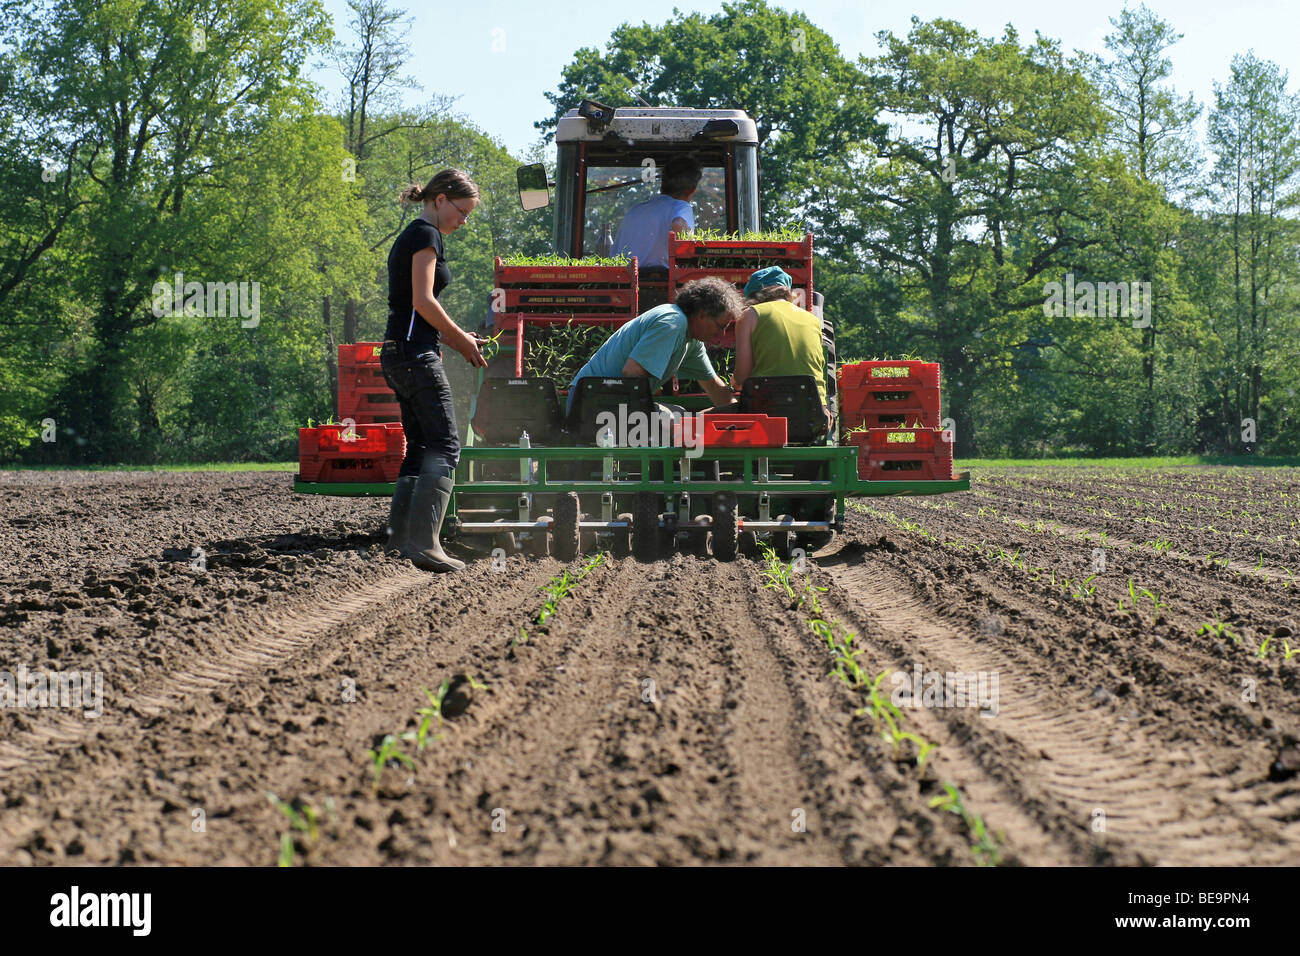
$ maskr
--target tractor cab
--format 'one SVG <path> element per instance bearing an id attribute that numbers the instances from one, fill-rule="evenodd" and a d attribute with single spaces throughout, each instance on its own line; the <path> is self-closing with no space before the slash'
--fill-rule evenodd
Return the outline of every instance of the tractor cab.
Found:
<path id="1" fill-rule="evenodd" d="M 687 153 L 703 166 L 703 176 L 691 201 L 697 229 L 737 234 L 759 230 L 758 145 L 756 124 L 744 111 L 642 107 L 614 109 L 587 101 L 561 118 L 556 131 L 557 159 L 555 183 L 548 183 L 542 164 L 519 168 L 520 202 L 526 210 L 554 206 L 553 243 L 556 253 L 573 258 L 611 255 L 622 219 L 631 207 L 660 193 L 661 172 L 671 158 Z M 642 306 L 668 300 L 666 275 L 641 275 Z"/>

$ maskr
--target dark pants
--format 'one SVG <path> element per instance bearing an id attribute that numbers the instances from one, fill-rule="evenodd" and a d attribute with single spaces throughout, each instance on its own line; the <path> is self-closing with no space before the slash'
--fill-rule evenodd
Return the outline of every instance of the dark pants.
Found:
<path id="1" fill-rule="evenodd" d="M 436 472 L 449 476 L 458 463 L 461 448 L 455 418 L 452 392 L 446 376 L 439 348 L 417 352 L 410 347 L 385 343 L 381 355 L 381 364 L 386 381 L 397 396 L 406 443 L 406 454 L 400 469 L 401 477 Z"/>

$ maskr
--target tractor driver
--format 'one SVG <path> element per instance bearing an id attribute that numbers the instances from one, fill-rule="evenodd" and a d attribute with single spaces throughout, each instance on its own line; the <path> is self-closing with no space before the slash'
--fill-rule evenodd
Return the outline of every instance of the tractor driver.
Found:
<path id="1" fill-rule="evenodd" d="M 708 358 L 704 343 L 717 343 L 744 308 L 744 301 L 733 285 L 714 276 L 687 282 L 679 291 L 675 302 L 654 307 L 621 326 L 578 372 L 570 384 L 566 413 L 571 413 L 580 380 L 586 377 L 649 377 L 651 395 L 672 377 L 696 379 L 714 404 L 731 402 L 733 394 L 727 383 L 718 376 Z M 673 406 L 660 405 L 659 410 L 680 417 L 682 410 Z"/>
<path id="2" fill-rule="evenodd" d="M 701 164 L 690 156 L 682 155 L 671 158 L 663 169 L 661 180 L 661 194 L 631 207 L 625 215 L 612 246 L 612 253 L 638 257 L 639 270 L 643 272 L 666 272 L 668 265 L 668 237 L 670 232 L 683 233 L 695 227 L 694 213 L 689 201 L 696 191 L 703 172 Z"/>

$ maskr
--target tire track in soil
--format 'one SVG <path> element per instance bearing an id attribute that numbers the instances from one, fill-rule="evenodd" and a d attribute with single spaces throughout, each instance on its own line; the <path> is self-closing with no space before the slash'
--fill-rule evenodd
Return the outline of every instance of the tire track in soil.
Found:
<path id="1" fill-rule="evenodd" d="M 863 865 L 948 865 L 971 858 L 962 835 L 949 825 L 935 826 L 936 814 L 926 806 L 933 786 L 919 779 L 909 762 L 898 763 L 883 756 L 874 728 L 856 714 L 863 700 L 829 672 L 829 652 L 808 628 L 809 611 L 787 610 L 760 619 L 768 644 L 779 661 L 796 702 L 790 721 L 801 729 L 801 768 L 816 790 L 817 817 L 827 832 L 838 834 L 843 863 Z M 831 603 L 825 595 L 820 602 L 829 613 Z M 810 829 L 815 818 L 809 814 Z"/>
<path id="2" fill-rule="evenodd" d="M 1115 853 L 1117 861 L 1196 866 L 1210 860 L 1221 865 L 1295 862 L 1295 852 L 1277 844 L 1281 834 L 1274 822 L 1247 805 L 1250 798 L 1211 778 L 1204 764 L 1177 752 L 1171 753 L 1135 725 L 1100 711 L 1048 661 L 1028 659 L 1022 650 L 976 634 L 963 624 L 944 617 L 917 595 L 905 571 L 868 555 L 862 561 L 831 564 L 825 568 L 850 603 L 857 621 L 870 622 L 869 635 L 896 634 L 896 640 L 875 638 L 901 661 L 919 660 L 924 671 L 998 672 L 1000 705 L 997 718 L 948 717 L 956 739 L 975 762 L 1011 792 L 1022 811 L 1034 817 L 1043 830 L 1076 855 L 1097 844 Z M 1106 837 L 1096 841 L 1088 831 L 1094 808 L 1105 810 Z"/>
<path id="3" fill-rule="evenodd" d="M 1208 619 L 1224 613 L 1240 639 L 1254 631 L 1257 642 L 1283 624 L 1295 627 L 1295 607 L 1274 595 L 1265 583 L 1256 579 L 1224 576 L 1206 568 L 1183 565 L 1150 553 L 1119 551 L 1111 562 L 1109 583 L 1103 578 L 1097 582 L 1128 596 L 1120 582 L 1126 577 L 1154 587 L 1170 604 L 1152 620 L 1131 609 L 1126 612 L 1105 609 L 1110 598 L 1099 596 L 1096 606 L 1076 604 L 1040 581 L 1013 574 L 1011 569 L 980 554 L 961 563 L 960 586 L 979 593 L 987 610 L 1005 612 L 1028 628 L 1041 653 L 1052 658 L 1058 649 L 1101 667 L 1098 676 L 1121 683 L 1112 666 L 1123 664 L 1126 676 L 1148 693 L 1184 710 L 1184 718 L 1168 742 L 1181 747 L 1190 724 L 1217 725 L 1217 733 L 1247 738 L 1225 761 L 1222 748 L 1217 755 L 1230 773 L 1242 764 L 1267 765 L 1267 745 L 1280 747 L 1286 742 L 1272 728 L 1290 726 L 1297 712 L 1296 701 L 1284 692 L 1253 702 L 1249 712 L 1240 708 L 1242 679 L 1278 679 L 1277 691 L 1295 690 L 1295 675 L 1282 663 L 1274 663 L 1282 649 L 1265 663 L 1249 653 L 1233 653 L 1223 637 L 1203 633 Z M 928 577 L 927 590 L 954 576 L 959 557 L 913 536 L 915 555 Z M 1034 539 L 1009 545 L 1027 552 L 1022 562 L 1031 569 L 1039 558 L 1060 569 L 1059 559 L 1072 542 Z M 1057 647 L 1041 639 L 1042 629 L 1067 628 L 1082 644 Z M 956 529 L 988 535 L 980 519 Z M 1149 628 L 1160 628 L 1160 635 L 1148 634 L 1149 640 L 1139 638 Z M 1221 742 L 1212 730 L 1209 737 L 1216 748 Z M 941 537 L 953 530 L 944 525 Z"/>
<path id="4" fill-rule="evenodd" d="M 352 618 L 382 603 L 399 599 L 411 590 L 428 581 L 428 574 L 411 568 L 360 589 L 350 584 L 342 594 L 333 591 L 321 596 L 313 595 L 269 612 L 258 613 L 245 623 L 223 622 L 223 640 L 167 676 L 154 689 L 142 689 L 97 719 L 85 719 L 49 710 L 37 727 L 0 744 L 0 773 L 24 765 L 33 766 L 56 761 L 61 750 L 92 736 L 102 737 L 121 727 L 121 720 L 108 715 L 127 713 L 146 720 L 179 708 L 188 697 L 241 681 L 318 639 L 321 633 L 341 626 Z"/>
<path id="5" fill-rule="evenodd" d="M 471 608 L 490 604 L 497 615 L 516 616 L 522 604 L 536 603 L 537 588 L 557 565 L 548 561 L 529 563 L 520 574 L 484 574 L 487 584 L 458 593 L 451 578 L 408 568 L 362 587 L 351 584 L 337 601 L 322 602 L 319 593 L 255 615 L 236 629 L 250 638 L 239 671 L 204 657 L 192 663 L 176 686 L 189 697 L 151 693 L 152 708 L 116 709 L 123 717 L 112 726 L 100 719 L 96 747 L 69 749 L 9 771 L 6 782 L 18 790 L 35 787 L 43 807 L 59 806 L 55 819 L 78 820 L 77 842 L 86 847 L 116 846 L 132 850 L 131 858 L 178 864 L 242 864 L 275 858 L 264 850 L 279 838 L 263 792 L 300 793 L 305 772 L 326 792 L 337 793 L 344 780 L 365 769 L 359 752 L 369 745 L 373 726 L 411 714 L 410 688 L 384 684 L 398 667 L 415 671 L 428 656 L 427 636 L 442 623 L 462 624 Z M 46 822 L 41 813 L 19 810 L 7 813 L 0 828 L 0 850 L 6 856 L 27 845 Z M 185 805 L 207 806 L 210 827 L 223 829 L 221 844 L 190 832 L 188 816 L 177 825 L 166 816 Z M 359 703 L 323 706 L 338 693 L 338 674 L 355 674 Z M 124 755 L 110 741 L 148 729 L 149 749 Z M 212 757 L 235 746 L 241 755 L 232 783 Z M 313 709 L 317 718 L 293 735 L 278 732 L 285 718 L 307 725 Z M 457 644 L 474 644 L 476 631 L 459 626 Z M 142 816 L 152 827 L 138 840 Z M 51 773 L 47 764 L 57 756 L 59 769 Z M 131 835 L 126 841 L 114 832 L 120 828 Z M 78 862 L 93 862 L 89 850 Z"/>
<path id="6" fill-rule="evenodd" d="M 790 811 L 803 803 L 808 789 L 792 754 L 797 743 L 781 729 L 789 698 L 773 658 L 763 654 L 750 619 L 739 611 L 753 601 L 752 593 L 710 562 L 680 558 L 648 565 L 624 560 L 587 580 L 562 605 L 554 629 L 523 651 L 533 676 L 514 675 L 490 727 L 461 743 L 474 760 L 447 776 L 454 793 L 450 827 L 456 862 L 601 863 L 672 863 L 750 861 L 766 863 L 839 863 L 839 847 L 815 834 L 794 834 Z M 491 832 L 489 810 L 506 810 L 507 833 Z M 655 680 L 655 700 L 642 699 L 645 678 Z M 701 608 L 698 595 L 708 592 L 711 601 Z"/>

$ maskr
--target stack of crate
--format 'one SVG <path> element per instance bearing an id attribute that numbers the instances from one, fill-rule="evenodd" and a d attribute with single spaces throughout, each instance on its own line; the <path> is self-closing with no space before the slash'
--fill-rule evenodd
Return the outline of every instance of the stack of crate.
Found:
<path id="1" fill-rule="evenodd" d="M 381 343 L 357 343 L 338 346 L 338 379 L 337 410 L 340 423 L 299 429 L 299 481 L 329 483 L 386 483 L 395 481 L 405 454 L 405 438 L 400 421 L 400 412 L 396 397 L 384 379 L 380 363 Z"/>
<path id="2" fill-rule="evenodd" d="M 494 287 L 491 304 L 496 331 L 503 332 L 501 348 L 515 352 L 515 377 L 524 377 L 529 328 L 563 325 L 574 325 L 616 328 L 638 315 L 638 268 L 635 260 L 623 265 L 593 265 L 575 259 L 574 264 L 507 265 L 498 256 L 494 262 Z"/>
<path id="3" fill-rule="evenodd" d="M 845 443 L 858 446 L 858 477 L 865 480 L 953 480 L 953 447 L 949 433 L 935 428 L 899 428 L 879 427 L 848 433 Z"/>
<path id="4" fill-rule="evenodd" d="M 349 419 L 357 424 L 400 423 L 400 412 L 396 397 L 384 378 L 379 358 L 381 343 L 357 343 L 338 345 L 338 404 L 337 416 L 341 421 Z"/>
<path id="5" fill-rule="evenodd" d="M 938 364 L 915 361 L 868 361 L 839 366 L 838 377 L 842 443 L 858 446 L 859 477 L 868 480 L 951 480 L 953 473 L 952 434 L 940 430 L 941 391 Z"/>

